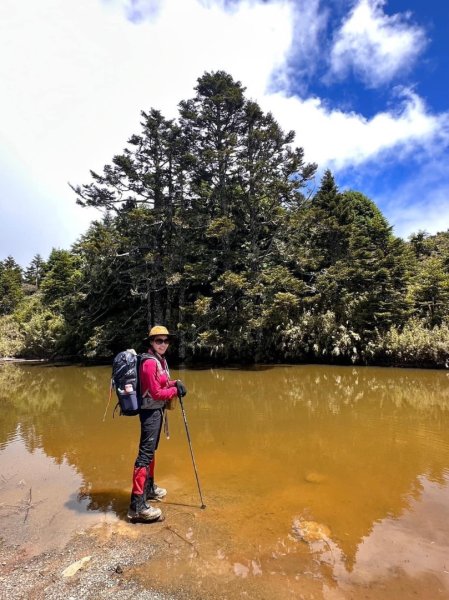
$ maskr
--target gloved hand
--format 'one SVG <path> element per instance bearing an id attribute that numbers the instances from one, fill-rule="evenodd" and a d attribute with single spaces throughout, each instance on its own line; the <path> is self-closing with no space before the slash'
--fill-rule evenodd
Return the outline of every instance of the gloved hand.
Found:
<path id="1" fill-rule="evenodd" d="M 178 394 L 178 396 L 183 397 L 187 394 L 187 390 L 181 380 L 177 380 L 176 383 L 177 390 Z"/>

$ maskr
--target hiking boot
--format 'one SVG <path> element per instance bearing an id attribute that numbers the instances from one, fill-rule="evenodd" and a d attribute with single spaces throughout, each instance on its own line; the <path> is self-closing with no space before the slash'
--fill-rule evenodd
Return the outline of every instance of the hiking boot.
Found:
<path id="1" fill-rule="evenodd" d="M 159 508 L 155 508 L 150 506 L 145 503 L 143 495 L 131 494 L 131 501 L 127 516 L 131 520 L 135 520 L 154 521 L 158 520 L 162 518 L 162 512 Z"/>
<path id="2" fill-rule="evenodd" d="M 159 501 L 167 495 L 167 490 L 154 484 L 151 491 L 150 489 L 145 498 L 148 500 L 154 500 Z"/>
<path id="3" fill-rule="evenodd" d="M 146 481 L 144 493 L 144 497 L 145 501 L 151 500 L 158 501 L 162 500 L 167 494 L 167 489 L 157 486 L 154 482 L 154 478 L 148 477 Z"/>

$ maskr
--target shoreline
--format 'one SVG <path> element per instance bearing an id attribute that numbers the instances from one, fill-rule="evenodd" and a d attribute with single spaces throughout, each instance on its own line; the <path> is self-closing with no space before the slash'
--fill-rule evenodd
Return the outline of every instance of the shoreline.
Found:
<path id="1" fill-rule="evenodd" d="M 359 362 L 328 362 L 312 360 L 308 361 L 276 362 L 243 362 L 239 363 L 225 362 L 215 362 L 199 361 L 195 363 L 189 361 L 185 362 L 178 362 L 172 359 L 170 363 L 173 369 L 190 369 L 194 370 L 211 369 L 232 369 L 255 370 L 279 367 L 309 365 L 328 367 L 345 367 L 362 368 L 362 367 L 411 370 L 416 369 L 428 371 L 430 370 L 443 371 L 449 371 L 449 362 L 445 365 L 422 363 L 405 364 L 378 362 L 369 363 Z M 94 360 L 84 360 L 78 357 L 74 358 L 34 358 L 0 357 L 0 366 L 4 364 L 27 364 L 32 365 L 47 364 L 61 366 L 69 366 L 80 365 L 85 367 L 96 366 L 112 366 L 113 356 L 109 359 L 102 358 Z"/>

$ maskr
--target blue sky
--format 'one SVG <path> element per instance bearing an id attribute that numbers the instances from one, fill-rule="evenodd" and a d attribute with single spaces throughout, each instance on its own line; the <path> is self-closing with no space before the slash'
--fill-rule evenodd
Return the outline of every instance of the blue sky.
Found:
<path id="1" fill-rule="evenodd" d="M 405 237 L 421 229 L 433 233 L 449 229 L 449 183 L 447 178 L 449 150 L 449 43 L 447 36 L 449 5 L 437 0 L 224 0 L 21 0 L 2 0 L 0 7 L 0 198 L 2 218 L 0 228 L 0 260 L 11 254 L 25 267 L 36 252 L 47 258 L 52 247 L 69 248 L 98 213 L 78 207 L 68 183 L 89 183 L 89 169 L 99 170 L 123 149 L 129 136 L 139 130 L 140 111 L 158 107 L 167 117 L 176 117 L 178 101 L 192 96 L 196 80 L 206 70 L 226 70 L 247 87 L 247 96 L 257 100 L 264 110 L 271 110 L 284 129 L 296 130 L 296 144 L 304 148 L 307 160 L 318 162 L 320 172 L 330 167 L 341 190 L 352 188 L 363 192 L 377 203 L 399 236 Z"/>

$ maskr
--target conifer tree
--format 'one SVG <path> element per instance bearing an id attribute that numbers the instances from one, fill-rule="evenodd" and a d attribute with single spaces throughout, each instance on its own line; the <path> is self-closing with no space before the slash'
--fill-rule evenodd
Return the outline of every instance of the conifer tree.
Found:
<path id="1" fill-rule="evenodd" d="M 13 312 L 23 298 L 22 281 L 22 269 L 11 255 L 4 260 L 0 262 L 0 315 L 6 315 Z"/>
<path id="2" fill-rule="evenodd" d="M 73 301 L 74 294 L 77 292 L 77 284 L 80 278 L 80 262 L 77 256 L 71 251 L 59 249 L 53 249 L 46 264 L 45 275 L 41 284 L 41 289 L 44 301 L 47 305 L 57 309 L 63 309 L 64 304 Z"/>
<path id="3" fill-rule="evenodd" d="M 24 280 L 26 283 L 35 287 L 35 289 L 39 289 L 42 280 L 44 276 L 46 264 L 41 255 L 37 253 L 33 258 L 26 270 L 24 276 Z"/>
<path id="4" fill-rule="evenodd" d="M 414 314 L 424 320 L 429 327 L 440 326 L 444 320 L 449 319 L 449 272 L 445 269 L 443 260 L 437 256 L 432 256 L 424 258 L 420 261 L 412 278 L 409 292 L 411 301 L 414 309 Z"/>
<path id="5" fill-rule="evenodd" d="M 348 235 L 347 250 L 345 255 L 317 277 L 317 284 L 320 290 L 321 308 L 333 310 L 337 316 L 338 321 L 347 325 L 359 333 L 364 333 L 378 329 L 386 329 L 393 323 L 402 324 L 409 312 L 405 294 L 409 273 L 410 257 L 403 242 L 392 235 L 391 228 L 375 204 L 361 193 L 350 191 L 342 195 Z"/>
<path id="6" fill-rule="evenodd" d="M 142 133 L 131 137 L 127 148 L 98 174 L 92 173 L 93 183 L 75 187 L 80 204 L 99 207 L 114 214 L 113 227 L 118 244 L 116 255 L 120 258 L 121 278 L 130 298 L 146 298 L 147 308 L 144 314 L 149 323 L 164 322 L 171 326 L 182 323 L 188 343 L 208 346 L 205 340 L 211 331 L 220 331 L 218 338 L 229 338 L 229 324 L 239 327 L 235 314 L 248 321 L 253 306 L 260 304 L 253 291 L 261 287 L 260 266 L 274 261 L 276 236 L 285 218 L 286 210 L 296 202 L 305 183 L 313 174 L 316 165 L 305 165 L 302 149 L 292 149 L 293 132 L 285 134 L 270 114 L 265 115 L 256 104 L 245 99 L 242 85 L 224 72 L 204 73 L 198 81 L 193 98 L 180 103 L 180 122 L 166 121 L 158 111 L 143 112 Z M 203 316 L 202 329 L 193 327 L 199 306 L 205 303 L 211 308 Z"/>
<path id="7" fill-rule="evenodd" d="M 338 189 L 331 171 L 329 169 L 324 172 L 319 189 L 315 195 L 311 207 L 314 227 L 310 233 L 310 244 L 314 246 L 320 255 L 319 260 L 320 268 L 327 268 L 341 258 L 347 252 L 348 244 L 348 231 L 347 226 L 349 218 L 347 204 Z"/>

